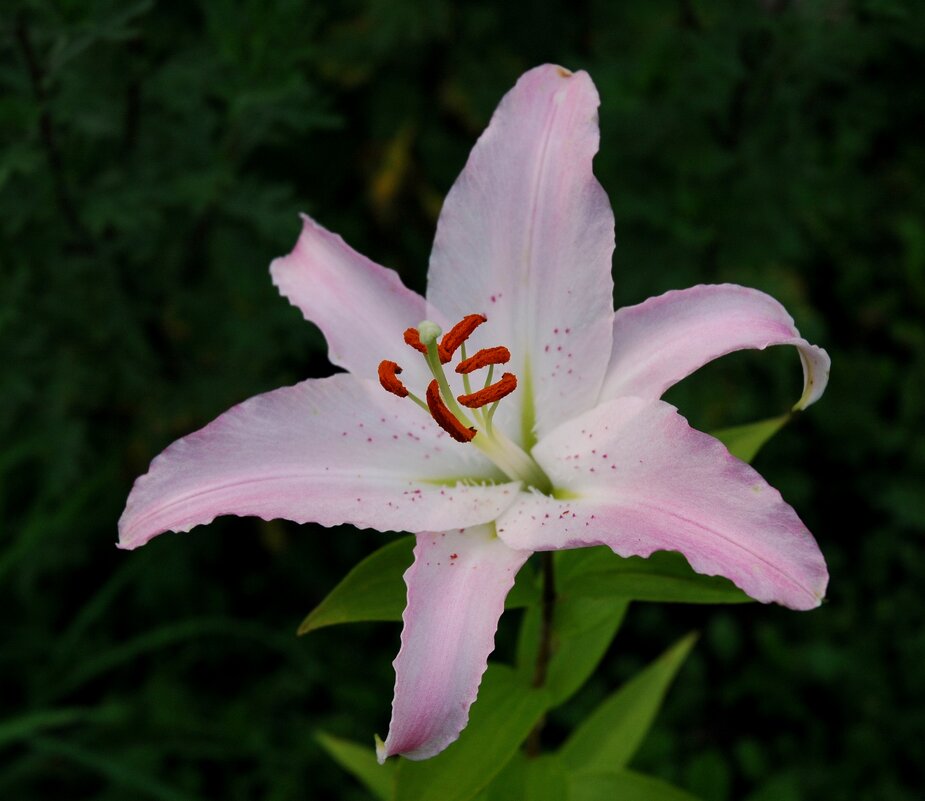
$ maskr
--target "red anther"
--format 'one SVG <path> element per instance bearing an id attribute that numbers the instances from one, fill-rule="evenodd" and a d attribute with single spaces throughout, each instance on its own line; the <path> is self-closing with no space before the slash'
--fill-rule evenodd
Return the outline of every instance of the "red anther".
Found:
<path id="1" fill-rule="evenodd" d="M 478 408 L 501 399 L 515 390 L 517 386 L 517 380 L 515 375 L 511 373 L 504 373 L 500 380 L 480 390 L 470 394 L 458 396 L 457 400 L 463 405 L 470 408 Z"/>
<path id="2" fill-rule="evenodd" d="M 402 372 L 402 368 L 395 362 L 387 360 L 382 360 L 378 367 L 378 375 L 380 383 L 385 390 L 402 398 L 407 397 L 409 393 L 398 377 L 396 376 Z"/>
<path id="3" fill-rule="evenodd" d="M 467 374 L 486 366 L 496 364 L 505 364 L 510 360 L 511 354 L 507 348 L 502 346 L 488 348 L 482 349 L 458 364 L 455 369 L 457 373 L 463 374 Z"/>
<path id="4" fill-rule="evenodd" d="M 427 349 L 425 345 L 421 342 L 419 333 L 417 329 L 412 326 L 404 331 L 403 335 L 405 343 L 421 353 L 426 355 Z"/>
<path id="5" fill-rule="evenodd" d="M 478 326 L 487 321 L 487 316 L 480 314 L 471 314 L 466 316 L 443 336 L 439 344 L 438 349 L 441 363 L 445 364 L 450 361 L 455 352 L 468 338 Z"/>
<path id="6" fill-rule="evenodd" d="M 439 390 L 438 382 L 434 378 L 428 386 L 426 393 L 426 401 L 429 409 L 434 419 L 454 440 L 464 443 L 471 441 L 477 433 L 476 428 L 467 428 L 455 417 L 446 405 L 441 396 Z"/>

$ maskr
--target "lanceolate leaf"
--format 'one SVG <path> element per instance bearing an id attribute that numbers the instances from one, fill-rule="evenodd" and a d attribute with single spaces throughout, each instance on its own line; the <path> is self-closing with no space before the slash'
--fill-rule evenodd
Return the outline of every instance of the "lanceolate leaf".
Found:
<path id="1" fill-rule="evenodd" d="M 628 606 L 628 601 L 609 598 L 566 597 L 556 603 L 552 631 L 552 651 L 547 667 L 545 684 L 553 705 L 560 705 L 582 686 L 600 662 L 619 628 Z M 524 681 L 529 682 L 535 671 L 541 625 L 541 607 L 533 606 L 528 610 L 522 625 L 518 649 L 518 671 Z"/>
<path id="2" fill-rule="evenodd" d="M 551 654 L 546 668 L 545 683 L 553 705 L 561 704 L 581 687 L 598 665 L 619 628 L 628 606 L 628 600 L 607 594 L 590 598 L 579 590 L 584 577 L 582 571 L 569 569 L 577 551 L 567 551 L 554 554 L 556 594 L 551 635 Z M 529 683 L 534 677 L 539 649 L 543 610 L 539 603 L 528 608 L 521 627 L 517 653 L 518 672 L 522 680 Z"/>
<path id="3" fill-rule="evenodd" d="M 657 552 L 645 559 L 638 557 L 622 558 L 603 546 L 570 551 L 560 554 L 562 567 L 574 575 L 571 592 L 574 596 L 660 602 L 707 603 L 737 603 L 750 602 L 750 598 L 724 578 L 705 576 L 695 573 L 681 554 L 674 552 Z"/>
<path id="4" fill-rule="evenodd" d="M 568 801 L 601 801 L 601 799 L 614 799 L 618 801 L 699 801 L 695 797 L 657 778 L 627 770 L 622 770 L 617 772 L 581 773 L 570 776 Z"/>
<path id="5" fill-rule="evenodd" d="M 364 747 L 355 743 L 323 733 L 318 733 L 315 738 L 329 756 L 370 790 L 376 798 L 382 801 L 390 801 L 393 795 L 395 774 L 395 764 L 390 762 L 379 766 L 373 747 Z"/>
<path id="6" fill-rule="evenodd" d="M 303 635 L 321 627 L 352 622 L 400 620 L 406 599 L 402 575 L 412 562 L 413 537 L 406 536 L 389 543 L 368 556 L 351 569 L 344 578 L 301 623 L 297 634 Z"/>
<path id="7" fill-rule="evenodd" d="M 558 756 L 554 754 L 548 754 L 527 760 L 525 775 L 524 794 L 525 801 L 560 801 L 569 798 L 568 777 L 564 766 Z"/>
<path id="8" fill-rule="evenodd" d="M 529 760 L 524 751 L 520 750 L 512 757 L 504 767 L 493 779 L 490 784 L 473 797 L 473 801 L 521 801 L 525 796 L 526 777 Z"/>
<path id="9" fill-rule="evenodd" d="M 650 728 L 661 705 L 671 681 L 693 645 L 697 637 L 688 635 L 676 644 L 602 703 L 569 738 L 561 750 L 561 756 L 568 769 L 575 771 L 612 771 L 627 765 Z"/>
<path id="10" fill-rule="evenodd" d="M 300 624 L 297 634 L 303 635 L 320 628 L 337 624 L 376 621 L 400 621 L 406 602 L 406 586 L 402 578 L 405 571 L 412 563 L 413 536 L 406 536 L 389 543 L 368 556 L 351 569 L 344 578 Z M 506 600 L 506 608 L 512 608 L 529 605 L 539 594 L 527 567 L 521 570 L 514 587 Z"/>
<path id="11" fill-rule="evenodd" d="M 545 691 L 532 689 L 525 685 L 510 668 L 498 664 L 490 665 L 484 677 L 477 700 L 471 709 L 469 724 L 457 741 L 436 757 L 418 762 L 403 760 L 398 767 L 395 801 L 466 801 L 485 788 L 510 760 L 549 705 L 549 696 Z"/>
<path id="12" fill-rule="evenodd" d="M 789 421 L 791 415 L 788 414 L 748 424 L 722 429 L 710 433 L 725 444 L 728 450 L 735 456 L 743 461 L 750 463 L 755 457 L 763 445 Z"/>

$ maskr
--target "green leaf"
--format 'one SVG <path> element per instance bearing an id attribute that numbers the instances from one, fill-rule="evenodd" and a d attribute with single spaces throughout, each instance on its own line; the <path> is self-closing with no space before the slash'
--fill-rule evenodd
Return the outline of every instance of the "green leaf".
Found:
<path id="1" fill-rule="evenodd" d="M 568 801 L 601 801 L 601 799 L 619 799 L 619 801 L 697 801 L 696 797 L 657 778 L 627 770 L 576 774 L 570 777 Z"/>
<path id="2" fill-rule="evenodd" d="M 582 579 L 581 573 L 569 569 L 559 570 L 560 565 L 568 568 L 574 551 L 555 553 L 557 595 L 552 626 L 552 652 L 547 668 L 545 685 L 554 706 L 562 703 L 581 687 L 600 662 L 621 624 L 628 606 L 628 600 L 609 597 L 587 597 L 579 593 L 579 583 Z M 542 627 L 542 606 L 534 605 L 528 609 L 521 626 L 517 652 L 518 673 L 524 683 L 530 683 L 534 677 Z"/>
<path id="3" fill-rule="evenodd" d="M 419 762 L 403 760 L 399 763 L 395 801 L 466 801 L 485 788 L 511 759 L 549 705 L 549 696 L 545 691 L 530 688 L 520 681 L 513 670 L 503 665 L 493 664 L 486 670 L 477 700 L 471 710 L 469 723 L 457 742 L 435 757 Z"/>
<path id="4" fill-rule="evenodd" d="M 380 548 L 355 565 L 314 610 L 307 615 L 299 627 L 297 635 L 303 635 L 319 628 L 346 623 L 381 621 L 400 621 L 406 602 L 406 587 L 402 576 L 413 561 L 414 536 L 404 536 Z M 506 609 L 529 605 L 539 596 L 529 568 L 523 568 L 505 602 Z"/>
<path id="5" fill-rule="evenodd" d="M 666 551 L 653 553 L 650 557 L 619 557 L 606 547 L 580 549 L 561 553 L 563 566 L 575 575 L 570 584 L 572 595 L 590 598 L 608 598 L 656 602 L 711 603 L 744 603 L 752 600 L 725 578 L 697 575 L 680 553 Z"/>
<path id="6" fill-rule="evenodd" d="M 555 754 L 546 754 L 533 758 L 528 758 L 523 751 L 519 751 L 509 762 L 490 785 L 477 795 L 477 801 L 560 801 L 569 797 L 569 778 L 561 759 Z"/>
<path id="7" fill-rule="evenodd" d="M 787 423 L 791 417 L 790 413 L 781 416 L 739 426 L 731 427 L 711 432 L 711 435 L 723 442 L 732 454 L 746 463 L 750 463 L 755 457 L 763 445 Z"/>
<path id="8" fill-rule="evenodd" d="M 317 741 L 330 757 L 365 786 L 380 800 L 389 801 L 393 796 L 396 768 L 394 763 L 379 765 L 374 750 L 370 747 L 365 747 L 355 743 L 321 732 L 316 735 Z"/>
<path id="9" fill-rule="evenodd" d="M 493 779 L 490 784 L 473 797 L 473 801 L 519 801 L 524 798 L 528 760 L 525 754 L 522 750 L 516 753 Z"/>
<path id="10" fill-rule="evenodd" d="M 628 606 L 628 601 L 609 598 L 563 597 L 556 602 L 552 631 L 553 650 L 548 664 L 545 684 L 553 706 L 561 704 L 582 686 L 603 658 L 623 619 Z M 542 611 L 539 606 L 529 608 L 522 624 L 518 648 L 518 672 L 523 681 L 529 682 L 534 675 L 540 636 Z"/>
<path id="11" fill-rule="evenodd" d="M 611 770 L 624 767 L 635 753 L 652 724 L 673 678 L 695 642 L 697 636 L 692 634 L 682 639 L 602 703 L 572 734 L 559 752 L 567 768 L 584 772 Z"/>
<path id="12" fill-rule="evenodd" d="M 560 801 L 569 797 L 568 776 L 560 758 L 554 754 L 548 754 L 527 760 L 524 787 L 524 801 Z"/>
<path id="13" fill-rule="evenodd" d="M 297 633 L 302 635 L 326 626 L 355 622 L 400 620 L 406 601 L 406 591 L 402 576 L 413 560 L 414 536 L 404 536 L 378 549 L 358 563 L 302 622 Z"/>

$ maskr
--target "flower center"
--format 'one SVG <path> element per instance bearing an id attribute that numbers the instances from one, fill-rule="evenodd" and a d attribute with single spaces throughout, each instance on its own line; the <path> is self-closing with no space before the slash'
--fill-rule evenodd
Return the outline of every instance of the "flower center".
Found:
<path id="1" fill-rule="evenodd" d="M 402 368 L 395 362 L 383 359 L 378 368 L 379 381 L 385 390 L 401 398 L 409 398 L 428 413 L 439 426 L 458 442 L 474 445 L 508 476 L 542 492 L 551 491 L 550 481 L 534 459 L 493 425 L 493 417 L 501 400 L 517 389 L 517 377 L 506 371 L 497 381 L 493 381 L 495 366 L 506 364 L 511 360 L 510 350 L 503 346 L 484 348 L 467 358 L 465 343 L 477 327 L 488 320 L 483 314 L 469 314 L 441 337 L 441 328 L 433 322 L 424 321 L 415 328 L 408 328 L 404 333 L 404 342 L 423 356 L 433 377 L 426 389 L 424 400 L 407 389 L 399 378 Z M 465 392 L 457 396 L 451 391 L 443 366 L 451 362 L 458 350 L 461 358 L 454 371 L 461 376 Z M 482 388 L 472 391 L 472 373 L 487 367 L 486 379 Z"/>

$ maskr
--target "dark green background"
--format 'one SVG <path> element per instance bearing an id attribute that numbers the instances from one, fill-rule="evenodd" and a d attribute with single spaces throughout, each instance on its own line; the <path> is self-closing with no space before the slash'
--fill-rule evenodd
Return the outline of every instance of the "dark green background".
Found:
<path id="1" fill-rule="evenodd" d="M 803 332 L 833 355 L 832 381 L 824 398 L 771 442 L 755 464 L 798 510 L 819 540 L 832 573 L 828 603 L 808 615 L 754 605 L 731 608 L 636 606 L 594 681 L 548 727 L 551 743 L 598 698 L 690 628 L 704 632 L 636 766 L 666 776 L 709 800 L 921 799 L 925 734 L 925 552 L 925 193 L 925 2 L 894 0 L 450 3 L 405 0 L 190 2 L 5 2 L 0 17 L 0 567 L 0 797 L 10 799 L 358 799 L 360 787 L 328 762 L 312 739 L 318 728 L 365 742 L 387 729 L 397 626 L 355 626 L 294 638 L 297 622 L 359 557 L 385 541 L 376 533 L 227 518 L 189 536 L 167 535 L 134 554 L 115 550 L 116 522 L 132 481 L 163 446 L 252 394 L 329 371 L 322 338 L 271 287 L 266 265 L 293 245 L 303 209 L 420 290 L 439 204 L 498 100 L 522 71 L 547 60 L 590 71 L 601 92 L 602 144 L 595 168 L 615 207 L 618 243 L 614 265 L 618 306 L 700 282 L 731 281 L 767 290 L 788 306 Z M 670 396 L 697 425 L 709 428 L 782 413 L 798 395 L 799 369 L 794 352 L 737 355 L 701 372 Z M 501 655 L 510 653 L 511 620 L 502 631 Z"/>

